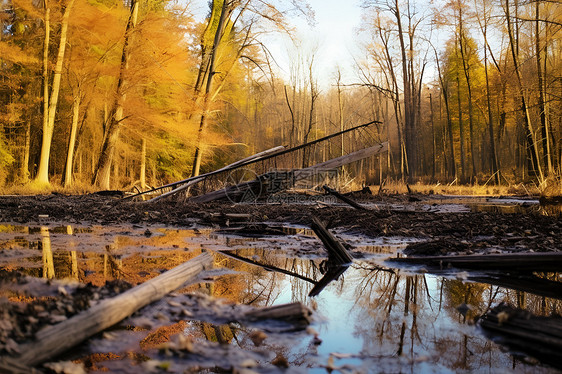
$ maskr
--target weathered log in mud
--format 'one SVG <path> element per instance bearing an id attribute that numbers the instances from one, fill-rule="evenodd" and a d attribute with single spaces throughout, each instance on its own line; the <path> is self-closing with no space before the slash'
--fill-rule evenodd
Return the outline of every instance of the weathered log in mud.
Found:
<path id="1" fill-rule="evenodd" d="M 0 359 L 5 365 L 21 363 L 31 366 L 39 364 L 64 352 L 92 336 L 119 322 L 144 306 L 160 299 L 170 292 L 180 287 L 193 278 L 212 264 L 213 258 L 210 253 L 205 253 L 115 297 L 104 300 L 85 311 L 67 320 L 39 331 L 36 337 L 36 341 L 17 347 L 21 354 L 17 357 Z"/>
<path id="2" fill-rule="evenodd" d="M 560 359 L 560 352 L 562 352 L 562 320 L 559 316 L 555 317 L 546 317 L 533 315 L 527 311 L 513 308 L 504 304 L 500 304 L 482 317 L 479 321 L 480 325 L 492 339 L 517 351 L 523 352 L 541 361 L 557 368 L 562 369 L 562 362 Z"/>
<path id="3" fill-rule="evenodd" d="M 307 327 L 311 322 L 312 311 L 302 303 L 298 302 L 291 303 L 256 309 L 245 314 L 245 318 L 252 321 L 263 320 L 279 320 L 289 322 L 297 329 L 302 329 Z"/>

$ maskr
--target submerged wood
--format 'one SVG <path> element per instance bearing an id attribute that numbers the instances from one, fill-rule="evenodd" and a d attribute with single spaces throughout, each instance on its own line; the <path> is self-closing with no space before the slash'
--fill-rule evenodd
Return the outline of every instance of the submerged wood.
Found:
<path id="1" fill-rule="evenodd" d="M 326 185 L 324 185 L 323 188 L 325 191 L 332 195 L 351 206 L 356 209 L 361 210 L 366 210 L 366 208 L 346 196 L 343 195 Z"/>
<path id="2" fill-rule="evenodd" d="M 311 229 L 312 229 L 323 243 L 327 250 L 329 255 L 329 260 L 332 264 L 339 265 L 347 264 L 351 263 L 353 259 L 347 250 L 327 229 L 320 221 L 317 217 L 312 217 Z"/>
<path id="3" fill-rule="evenodd" d="M 500 254 L 474 255 L 452 256 L 424 256 L 412 257 L 392 258 L 387 261 L 409 264 L 424 264 L 437 267 L 443 269 L 449 267 L 483 270 L 510 270 L 526 272 L 538 271 L 541 272 L 556 272 L 562 270 L 562 252 L 546 252 L 548 253 Z"/>
<path id="4" fill-rule="evenodd" d="M 386 151 L 389 143 L 385 142 L 380 144 L 367 148 L 342 156 L 305 168 L 295 170 L 291 172 L 293 182 L 309 178 L 319 171 L 324 170 L 336 169 L 340 167 Z M 190 202 L 203 203 L 228 198 L 232 199 L 238 196 L 246 196 L 249 194 L 257 198 L 261 192 L 261 187 L 269 178 L 269 172 L 262 175 L 257 179 L 231 186 L 202 195 L 190 198 Z"/>
<path id="5" fill-rule="evenodd" d="M 17 362 L 23 362 L 30 366 L 34 366 L 58 355 L 73 347 L 92 336 L 117 323 L 129 316 L 139 309 L 161 298 L 170 292 L 184 285 L 188 280 L 192 279 L 212 264 L 213 258 L 210 253 L 204 253 L 164 273 L 113 298 L 104 300 L 85 311 L 55 325 L 47 327 L 39 331 L 36 336 L 36 341 L 20 346 L 18 350 L 22 353 L 17 357 L 8 359 Z"/>

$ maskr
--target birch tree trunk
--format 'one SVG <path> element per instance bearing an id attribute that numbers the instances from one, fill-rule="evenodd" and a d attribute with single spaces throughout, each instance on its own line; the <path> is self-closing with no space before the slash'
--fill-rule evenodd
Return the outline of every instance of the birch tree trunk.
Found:
<path id="1" fill-rule="evenodd" d="M 146 179 L 146 139 L 142 137 L 141 144 L 141 155 L 140 176 L 140 181 L 141 189 L 144 190 L 147 188 Z"/>
<path id="2" fill-rule="evenodd" d="M 48 171 L 50 155 L 50 151 L 54 128 L 54 123 L 59 94 L 63 63 L 67 37 L 68 23 L 70 12 L 75 0 L 70 0 L 65 9 L 61 24 L 61 32 L 58 53 L 55 67 L 51 92 L 51 96 L 44 99 L 44 108 L 48 105 L 47 116 L 43 116 L 43 132 L 41 152 L 37 176 L 35 178 L 38 182 L 48 184 L 49 180 Z M 45 68 L 47 63 L 45 56 L 48 55 L 48 21 L 49 10 L 47 7 L 46 16 L 46 35 L 44 51 L 44 70 L 43 77 L 45 81 L 47 73 Z M 49 88 L 44 88 L 45 93 Z"/>
<path id="3" fill-rule="evenodd" d="M 65 167 L 65 171 L 63 175 L 63 184 L 65 188 L 71 186 L 73 181 L 72 176 L 74 157 L 74 153 L 75 149 L 77 133 L 81 99 L 80 93 L 78 88 L 78 92 L 75 92 L 73 100 L 72 112 L 73 112 L 70 136 L 68 145 L 66 162 Z"/>

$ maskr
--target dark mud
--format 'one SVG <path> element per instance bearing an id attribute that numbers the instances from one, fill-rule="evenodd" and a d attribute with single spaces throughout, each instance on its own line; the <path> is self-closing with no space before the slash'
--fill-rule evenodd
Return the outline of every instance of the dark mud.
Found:
<path id="1" fill-rule="evenodd" d="M 255 372 L 264 373 L 345 371 L 370 373 L 375 366 L 382 372 L 450 372 L 461 367 L 468 371 L 491 371 L 513 367 L 519 372 L 554 372 L 525 359 L 515 362 L 510 355 L 491 345 L 473 325 L 491 306 L 506 300 L 517 307 L 525 304 L 535 313 L 548 316 L 561 313 L 562 297 L 556 292 L 537 292 L 538 285 L 561 281 L 558 274 L 543 275 L 548 279 L 533 280 L 532 288 L 520 278 L 506 280 L 461 272 L 448 278 L 381 268 L 379 260 L 392 254 L 359 247 L 378 241 L 394 247 L 399 239 L 401 252 L 410 255 L 435 255 L 542 252 L 556 252 L 562 250 L 562 218 L 541 214 L 537 200 L 513 199 L 475 207 L 487 199 L 451 198 L 431 196 L 353 196 L 368 210 L 357 210 L 341 204 L 309 202 L 301 204 L 235 204 L 228 202 L 197 204 L 174 201 L 148 203 L 92 194 L 81 196 L 60 195 L 0 197 L 0 223 L 21 225 L 0 227 L 22 242 L 9 242 L 0 252 L 12 269 L 35 274 L 46 268 L 37 250 L 53 250 L 58 278 L 67 273 L 68 251 L 77 251 L 79 283 L 71 280 L 43 280 L 8 271 L 0 271 L 0 356 L 17 354 L 18 346 L 33 339 L 34 334 L 44 326 L 56 324 L 108 297 L 121 293 L 131 285 L 116 278 L 126 278 L 134 285 L 184 261 L 204 249 L 220 251 L 231 249 L 249 261 L 241 262 L 230 256 L 215 258 L 223 273 L 208 274 L 192 285 L 149 306 L 60 358 L 53 365 L 66 365 L 65 360 L 72 360 L 88 371 L 132 372 Z M 355 263 L 315 298 L 306 297 L 315 283 L 321 283 L 324 249 L 312 234 L 290 232 L 309 225 L 313 216 L 321 219 L 352 247 Z M 293 325 L 243 319 L 249 309 L 299 299 L 327 320 L 296 332 Z M 100 267 L 105 255 L 109 271 L 116 265 L 117 275 Z M 106 283 L 87 284 L 89 279 L 112 279 Z M 404 334 L 417 345 L 406 348 Z M 26 269 L 25 261 L 34 261 L 33 272 Z M 128 238 L 121 246 L 115 236 Z M 250 265 L 261 261 L 270 267 Z M 75 226 L 74 236 L 66 227 Z M 471 354 L 459 354 L 460 347 Z"/>
<path id="2" fill-rule="evenodd" d="M 419 239 L 427 244 L 413 246 L 409 253 L 425 255 L 518 252 L 549 252 L 562 250 L 562 218 L 558 216 L 548 216 L 540 213 L 537 208 L 523 209 L 517 213 L 505 214 L 501 210 L 485 209 L 478 211 L 458 209 L 440 209 L 435 196 L 417 195 L 414 202 L 411 196 L 360 196 L 359 201 L 367 206 L 369 210 L 356 210 L 345 205 L 307 204 L 235 204 L 228 202 L 197 204 L 173 201 L 163 201 L 155 203 L 137 202 L 93 194 L 80 196 L 67 196 L 63 195 L 0 197 L 0 221 L 18 223 L 45 223 L 52 221 L 71 223 L 112 225 L 124 224 L 149 225 L 167 225 L 186 228 L 200 226 L 224 227 L 266 223 L 288 223 L 308 226 L 313 215 L 328 223 L 330 228 L 338 228 L 348 232 L 355 232 L 375 237 L 402 237 Z M 229 218 L 229 214 L 247 214 L 242 223 Z"/>

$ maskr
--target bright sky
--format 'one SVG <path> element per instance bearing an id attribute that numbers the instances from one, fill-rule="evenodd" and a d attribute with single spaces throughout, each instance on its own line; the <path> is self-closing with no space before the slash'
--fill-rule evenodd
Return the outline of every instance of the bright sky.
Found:
<path id="1" fill-rule="evenodd" d="M 304 50 L 317 49 L 315 60 L 315 68 L 321 89 L 325 89 L 335 82 L 334 77 L 338 65 L 341 69 L 343 80 L 349 82 L 353 75 L 354 67 L 353 55 L 357 55 L 358 43 L 358 30 L 361 20 L 361 9 L 359 5 L 360 0 L 307 0 L 315 13 L 315 25 L 311 26 L 302 18 L 290 20 L 291 24 L 297 28 L 297 35 L 302 41 Z M 291 59 L 294 55 L 292 42 L 282 35 L 277 34 L 268 36 L 263 41 L 271 52 L 279 66 L 279 74 L 284 78 L 288 78 Z M 207 2 L 203 0 L 196 0 L 195 5 L 200 9 L 195 13 L 200 13 L 204 17 L 208 12 Z"/>
<path id="2" fill-rule="evenodd" d="M 316 24 L 311 26 L 301 19 L 291 20 L 298 30 L 297 35 L 302 41 L 304 49 L 312 50 L 316 48 L 315 65 L 318 79 L 323 89 L 335 82 L 335 76 L 338 65 L 340 67 L 344 81 L 352 79 L 354 69 L 353 55 L 357 56 L 358 42 L 358 36 L 361 19 L 361 9 L 359 5 L 359 0 L 308 0 L 315 13 Z M 282 76 L 288 76 L 291 54 L 293 49 L 291 41 L 277 37 L 268 44 L 280 67 Z"/>

